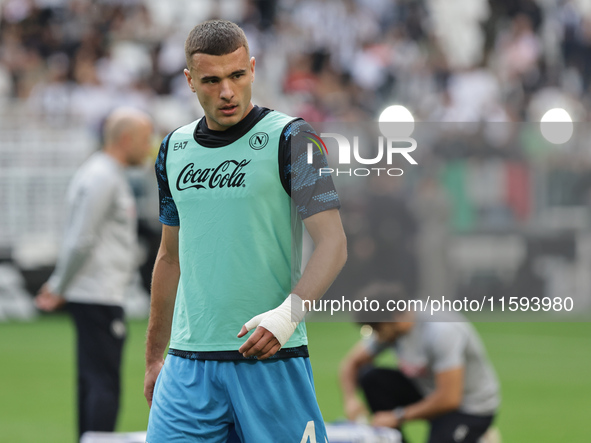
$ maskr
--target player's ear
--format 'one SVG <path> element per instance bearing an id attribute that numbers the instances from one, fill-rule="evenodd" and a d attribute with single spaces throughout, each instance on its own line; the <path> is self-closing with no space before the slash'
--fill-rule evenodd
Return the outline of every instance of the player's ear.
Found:
<path id="1" fill-rule="evenodd" d="M 184 74 L 188 83 L 190 90 L 194 93 L 196 92 L 192 82 L 192 77 L 190 72 L 188 69 L 184 69 Z"/>
<path id="2" fill-rule="evenodd" d="M 254 82 L 255 74 L 255 67 L 256 61 L 254 57 L 251 57 L 250 62 L 250 66 L 252 75 L 251 82 Z"/>

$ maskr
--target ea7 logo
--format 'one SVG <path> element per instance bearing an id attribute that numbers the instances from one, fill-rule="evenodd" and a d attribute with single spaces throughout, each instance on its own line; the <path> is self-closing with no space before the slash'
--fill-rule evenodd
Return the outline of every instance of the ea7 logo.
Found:
<path id="1" fill-rule="evenodd" d="M 180 149 L 185 149 L 188 143 L 188 141 L 184 141 L 182 142 L 178 142 L 174 143 L 173 150 L 176 151 Z"/>
<path id="2" fill-rule="evenodd" d="M 392 159 L 395 154 L 401 155 L 411 164 L 416 165 L 417 163 L 410 154 L 417 148 L 417 143 L 415 139 L 408 137 L 390 138 L 392 137 L 385 138 L 381 135 L 378 140 L 378 152 L 376 157 L 368 159 L 362 158 L 359 152 L 359 137 L 355 136 L 353 139 L 353 157 L 358 164 L 370 165 L 379 163 L 386 156 L 388 166 L 392 163 Z M 351 145 L 348 139 L 343 135 L 336 133 L 321 133 L 322 138 L 328 137 L 336 139 L 338 147 L 338 163 L 341 165 L 351 163 Z M 313 155 L 314 143 L 308 143 L 307 148 L 307 164 L 313 164 Z"/>

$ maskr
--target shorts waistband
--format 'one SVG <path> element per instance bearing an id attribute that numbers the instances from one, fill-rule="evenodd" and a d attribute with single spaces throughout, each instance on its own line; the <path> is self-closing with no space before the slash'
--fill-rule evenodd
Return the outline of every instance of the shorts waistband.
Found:
<path id="1" fill-rule="evenodd" d="M 212 360 L 223 361 L 246 360 L 257 360 L 255 356 L 246 358 L 238 351 L 188 351 L 173 349 L 169 349 L 168 354 L 179 357 L 194 360 Z M 309 357 L 308 349 L 306 345 L 303 345 L 298 347 L 281 349 L 271 357 L 268 358 L 269 360 L 302 357 Z"/>

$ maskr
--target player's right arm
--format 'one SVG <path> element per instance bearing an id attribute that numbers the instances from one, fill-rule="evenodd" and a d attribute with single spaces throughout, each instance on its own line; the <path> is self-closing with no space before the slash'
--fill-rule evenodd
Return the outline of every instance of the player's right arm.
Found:
<path id="1" fill-rule="evenodd" d="M 174 307 L 180 275 L 179 254 L 179 219 L 178 212 L 171 193 L 167 176 L 166 161 L 168 146 L 171 133 L 162 142 L 156 161 L 155 168 L 159 192 L 160 214 L 159 218 L 162 223 L 162 235 L 161 242 L 154 267 L 152 280 L 151 305 L 146 344 L 146 370 L 144 384 L 144 394 L 151 407 L 155 382 L 164 363 L 164 353 L 170 339 Z"/>
<path id="2" fill-rule="evenodd" d="M 363 342 L 359 342 L 349 353 L 345 358 L 341 364 L 339 376 L 340 384 L 343 395 L 344 407 L 345 416 L 350 420 L 355 420 L 362 416 L 367 416 L 367 411 L 364 405 L 357 396 L 357 388 L 360 369 L 373 361 L 373 355 L 368 351 L 366 346 Z"/>
<path id="3" fill-rule="evenodd" d="M 163 225 L 161 242 L 154 268 L 152 282 L 150 318 L 148 326 L 146 348 L 146 368 L 144 384 L 144 394 L 151 407 L 154 386 L 159 373 L 164 363 L 164 353 L 170 338 L 173 313 L 180 273 L 178 246 L 178 237 L 179 227 Z"/>

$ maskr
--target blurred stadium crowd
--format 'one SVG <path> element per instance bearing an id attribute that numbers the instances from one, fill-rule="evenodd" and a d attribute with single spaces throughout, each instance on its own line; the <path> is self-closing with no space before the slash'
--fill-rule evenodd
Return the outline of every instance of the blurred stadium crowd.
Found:
<path id="1" fill-rule="evenodd" d="M 160 2 L 156 0 L 3 0 L 1 5 L 0 60 L 0 94 L 6 107 L 13 99 L 26 100 L 31 110 L 55 120 L 80 115 L 93 126 L 117 103 L 131 104 L 154 111 L 166 130 L 178 122 L 178 112 L 197 112 L 189 100 L 182 71 L 185 66 L 183 43 L 187 31 L 200 20 L 219 17 L 237 21 L 247 32 L 260 77 L 255 100 L 301 116 L 315 122 L 325 120 L 354 121 L 374 119 L 382 108 L 395 101 L 405 104 L 422 121 L 539 121 L 539 110 L 548 100 L 568 108 L 576 121 L 584 121 L 590 104 L 591 44 L 591 3 L 586 0 L 459 0 L 448 2 L 440 0 L 212 0 Z"/>
<path id="2" fill-rule="evenodd" d="M 343 214 L 350 247 L 349 277 L 370 268 L 404 281 L 412 293 L 453 295 L 461 282 L 466 293 L 475 294 L 474 284 L 486 286 L 486 292 L 540 290 L 542 277 L 550 294 L 577 292 L 589 298 L 591 280 L 585 277 L 591 264 L 590 217 L 591 158 L 584 123 L 576 124 L 574 141 L 558 149 L 541 139 L 538 122 L 547 109 L 565 108 L 575 122 L 588 122 L 591 108 L 591 0 L 203 0 L 0 0 L 0 134 L 5 142 L 0 148 L 0 258 L 12 256 L 23 268 L 52 263 L 58 242 L 63 192 L 74 169 L 94 146 L 102 118 L 115 106 L 124 104 L 142 108 L 153 115 L 160 136 L 202 115 L 197 100 L 192 96 L 184 78 L 184 40 L 192 26 L 209 18 L 224 18 L 240 23 L 248 37 L 251 53 L 257 59 L 253 103 L 305 118 L 317 127 L 333 122 L 345 124 L 375 121 L 386 105 L 404 104 L 419 122 L 439 122 L 433 130 L 417 129 L 419 167 L 408 171 L 402 181 L 386 183 L 365 182 L 370 198 L 342 191 Z M 155 179 L 151 174 L 137 188 L 149 251 L 157 247 L 158 226 Z M 494 233 L 493 237 L 449 238 L 449 234 Z M 149 280 L 151 266 L 148 252 L 143 279 Z M 389 264 L 383 269 L 370 264 L 370 259 Z M 335 180 L 343 191 L 348 186 Z"/>

